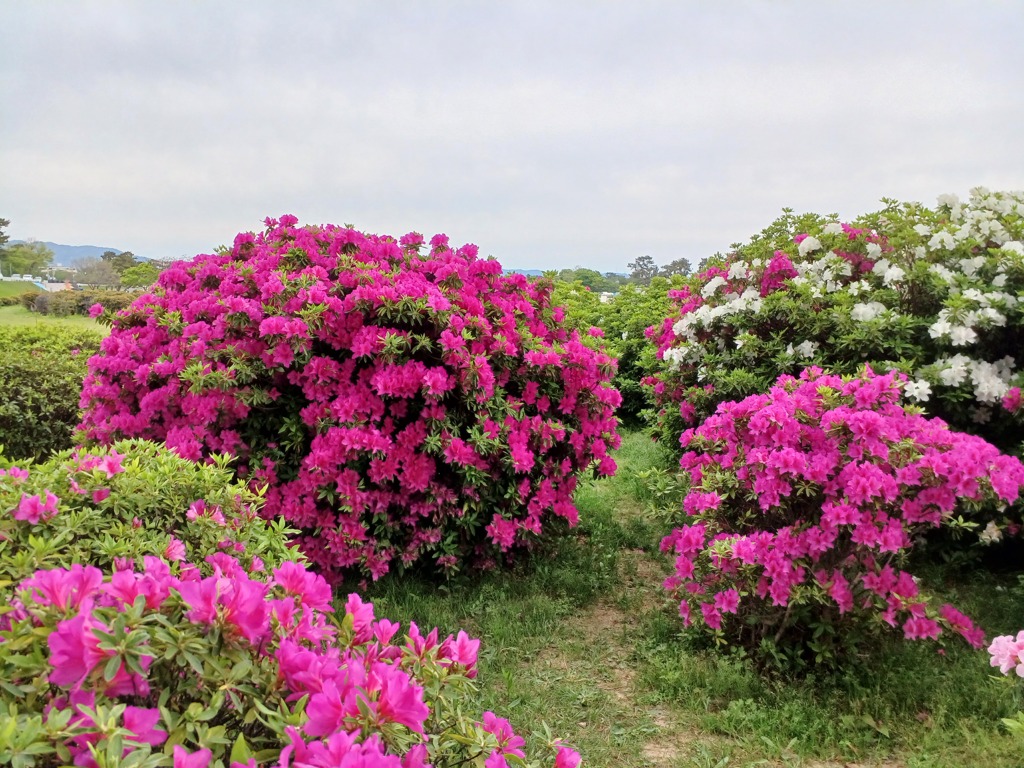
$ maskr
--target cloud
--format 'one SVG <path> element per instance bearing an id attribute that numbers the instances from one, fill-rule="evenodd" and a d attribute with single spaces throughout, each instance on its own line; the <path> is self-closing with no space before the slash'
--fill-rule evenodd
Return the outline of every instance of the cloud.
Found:
<path id="1" fill-rule="evenodd" d="M 521 268 L 584 265 L 610 271 L 647 252 L 663 263 L 683 255 L 697 260 L 761 230 L 784 206 L 851 216 L 873 209 L 881 196 L 921 199 L 982 184 L 1001 189 L 1022 187 L 1024 160 L 1014 126 L 1021 124 L 1024 60 L 1011 30 L 1022 14 L 1010 5 L 859 4 L 857 13 L 833 4 L 734 2 L 714 6 L 678 3 L 307 3 L 283 13 L 278 3 L 215 4 L 88 2 L 7 7 L 0 98 L 5 107 L 0 125 L 0 215 L 12 219 L 11 234 L 72 243 L 101 241 L 151 256 L 176 256 L 209 250 L 269 215 L 292 212 L 309 221 L 349 222 L 377 232 L 443 231 Z"/>

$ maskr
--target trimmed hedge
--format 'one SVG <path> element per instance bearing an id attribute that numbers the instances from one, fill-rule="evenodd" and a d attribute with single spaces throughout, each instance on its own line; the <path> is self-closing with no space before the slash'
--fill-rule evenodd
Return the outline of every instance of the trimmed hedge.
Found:
<path id="1" fill-rule="evenodd" d="M 18 328 L 0 327 L 0 415 L 0 442 L 6 455 L 18 459 L 43 457 L 54 451 L 62 450 L 72 447 L 72 434 L 79 418 L 79 399 L 89 357 L 98 352 L 102 337 L 98 332 L 79 329 L 74 330 L 41 326 Z"/>

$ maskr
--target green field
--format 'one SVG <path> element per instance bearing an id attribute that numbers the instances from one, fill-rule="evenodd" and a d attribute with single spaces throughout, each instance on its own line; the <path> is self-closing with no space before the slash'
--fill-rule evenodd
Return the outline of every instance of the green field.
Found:
<path id="1" fill-rule="evenodd" d="M 28 282 L 16 282 L 0 281 L 0 297 L 16 296 L 31 291 L 39 291 L 39 288 L 32 283 Z"/>
<path id="2" fill-rule="evenodd" d="M 41 324 L 55 325 L 60 327 L 93 329 L 105 336 L 110 330 L 89 317 L 77 316 L 59 317 L 34 313 L 20 306 L 0 307 L 0 325 L 19 327 Z"/>

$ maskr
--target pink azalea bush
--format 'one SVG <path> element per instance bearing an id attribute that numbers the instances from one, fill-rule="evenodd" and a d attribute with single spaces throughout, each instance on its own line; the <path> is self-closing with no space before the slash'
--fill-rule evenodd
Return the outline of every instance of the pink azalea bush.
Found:
<path id="1" fill-rule="evenodd" d="M 894 373 L 843 378 L 811 367 L 798 378 L 783 375 L 768 393 L 721 405 L 700 427 L 684 432 L 682 466 L 692 480 L 683 507 L 690 520 L 663 540 L 661 549 L 675 556 L 674 571 L 664 585 L 678 599 L 683 623 L 708 630 L 722 642 L 738 645 L 762 659 L 785 657 L 802 662 L 833 663 L 859 641 L 896 629 L 907 639 L 936 639 L 949 630 L 980 648 L 984 633 L 952 605 L 935 606 L 903 564 L 916 539 L 930 529 L 975 526 L 996 508 L 1016 502 L 1024 479 L 1024 465 L 977 437 L 951 431 L 942 421 L 927 418 L 901 404 L 901 377 Z"/>
<path id="2" fill-rule="evenodd" d="M 474 761 L 496 767 L 513 755 L 527 765 L 523 741 L 504 719 L 486 711 L 479 718 L 466 714 L 480 642 L 461 632 L 441 640 L 436 629 L 423 634 L 413 622 L 403 634 L 398 624 L 375 617 L 373 606 L 350 594 L 340 617 L 335 619 L 330 585 L 299 562 L 286 562 L 274 569 L 246 569 L 230 554 L 219 552 L 205 558 L 211 575 L 203 577 L 197 564 L 147 555 L 140 564 L 108 570 L 79 565 L 37 572 L 16 587 L 17 596 L 0 622 L 0 762 L 17 765 L 125 765 L 197 768 L 236 766 L 411 768 L 454 766 Z M 574 751 L 553 741 L 543 764 L 574 768 L 580 759 Z"/>
<path id="3" fill-rule="evenodd" d="M 562 309 L 550 306 L 550 285 L 502 274 L 498 261 L 478 259 L 475 245 L 452 249 L 444 234 L 426 244 L 418 233 L 395 239 L 331 225 L 299 227 L 294 216 L 282 216 L 260 234 L 239 234 L 230 251 L 195 258 L 164 271 L 155 287 L 117 315 L 99 356 L 92 358 L 82 395 L 84 437 L 102 444 L 127 436 L 159 440 L 190 460 L 225 451 L 239 456 L 238 473 L 257 486 L 267 485 L 265 515 L 283 517 L 302 532 L 298 542 L 312 563 L 331 580 L 357 570 L 376 578 L 393 566 L 424 562 L 455 570 L 468 558 L 485 563 L 536 541 L 559 522 L 575 524 L 578 515 L 572 497 L 579 475 L 588 468 L 607 476 L 616 468 L 608 452 L 619 444 L 614 411 L 621 398 L 610 385 L 615 363 L 562 328 Z"/>

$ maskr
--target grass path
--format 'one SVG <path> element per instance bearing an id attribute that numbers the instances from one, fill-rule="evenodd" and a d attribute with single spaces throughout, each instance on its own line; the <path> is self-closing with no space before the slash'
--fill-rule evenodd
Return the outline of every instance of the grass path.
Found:
<path id="1" fill-rule="evenodd" d="M 478 678 L 482 708 L 502 713 L 522 734 L 549 732 L 575 745 L 592 768 L 722 768 L 738 766 L 778 766 L 782 768 L 1007 768 L 1024 765 L 1022 745 L 1000 727 L 998 719 L 1024 707 L 1019 691 L 997 687 L 989 677 L 986 654 L 954 644 L 938 657 L 933 647 L 896 640 L 864 665 L 831 678 L 796 680 L 764 679 L 739 660 L 685 640 L 675 608 L 666 602 L 660 585 L 669 567 L 657 544 L 672 525 L 667 515 L 651 514 L 650 502 L 659 498 L 641 474 L 661 461 L 661 452 L 642 433 L 627 433 L 617 457 L 621 468 L 615 478 L 583 483 L 576 494 L 582 524 L 562 544 L 556 556 L 447 584 L 396 577 L 372 585 L 367 595 L 377 605 L 378 615 L 453 632 L 463 629 L 483 639 Z M 949 598 L 976 616 L 992 635 L 1018 627 L 1024 602 L 1002 579 L 980 572 L 948 583 Z M 669 509 L 679 506 L 665 495 Z"/>

